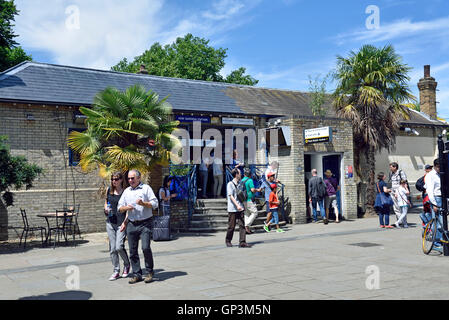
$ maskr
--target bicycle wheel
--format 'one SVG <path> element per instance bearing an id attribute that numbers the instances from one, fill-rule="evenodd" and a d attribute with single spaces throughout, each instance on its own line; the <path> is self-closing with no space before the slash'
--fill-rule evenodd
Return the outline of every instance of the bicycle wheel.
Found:
<path id="1" fill-rule="evenodd" d="M 428 255 L 431 251 L 433 247 L 437 229 L 436 222 L 436 221 L 433 217 L 426 225 L 422 238 L 422 246 L 423 252 Z"/>

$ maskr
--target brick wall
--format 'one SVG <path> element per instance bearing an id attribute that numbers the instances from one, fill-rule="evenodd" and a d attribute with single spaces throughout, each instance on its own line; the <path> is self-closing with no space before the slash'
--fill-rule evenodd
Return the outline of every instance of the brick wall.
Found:
<path id="1" fill-rule="evenodd" d="M 74 124 L 72 119 L 75 108 L 50 106 L 41 106 L 18 104 L 2 104 L 0 106 L 0 135 L 7 135 L 12 155 L 18 155 L 25 156 L 30 163 L 34 163 L 44 168 L 44 174 L 37 179 L 30 190 L 14 190 L 15 201 L 14 206 L 6 208 L 0 205 L 0 239 L 4 240 L 18 237 L 17 232 L 13 227 L 23 226 L 20 214 L 20 208 L 26 209 L 31 224 L 45 225 L 45 219 L 36 217 L 39 212 L 52 212 L 57 208 L 61 208 L 64 203 L 80 203 L 80 214 L 79 221 L 81 232 L 105 231 L 104 215 L 102 210 L 104 202 L 98 195 L 98 191 L 103 182 L 96 173 L 84 174 L 76 167 L 70 167 L 68 161 L 69 153 L 66 141 L 69 128 L 82 128 L 82 125 Z M 27 114 L 32 114 L 35 120 L 31 121 L 25 119 Z"/>
<path id="2" fill-rule="evenodd" d="M 352 128 L 350 123 L 346 121 L 338 119 L 291 117 L 283 120 L 282 125 L 290 126 L 291 132 L 291 147 L 279 147 L 277 158 L 270 155 L 270 161 L 276 160 L 280 163 L 279 174 L 279 179 L 285 186 L 285 197 L 287 201 L 287 213 L 293 223 L 307 223 L 306 198 L 304 153 L 339 153 L 343 155 L 342 159 L 344 167 L 351 165 L 353 167 L 353 145 Z M 353 178 L 342 177 L 344 184 L 344 209 L 343 216 L 348 219 L 352 219 L 357 217 L 357 192 L 356 185 Z M 334 130 L 332 142 L 320 143 L 304 145 L 304 129 L 318 128 L 329 126 Z"/>
<path id="3" fill-rule="evenodd" d="M 0 135 L 7 135 L 12 156 L 25 156 L 30 163 L 34 163 L 44 168 L 44 174 L 37 179 L 30 190 L 13 190 L 15 199 L 14 206 L 6 208 L 0 201 L 0 240 L 14 239 L 20 236 L 21 230 L 16 227 L 24 226 L 20 214 L 20 208 L 26 209 L 30 224 L 46 226 L 45 219 L 37 217 L 37 213 L 53 212 L 58 208 L 62 208 L 63 204 L 80 204 L 80 214 L 78 221 L 82 233 L 97 232 L 105 232 L 105 219 L 103 211 L 104 199 L 99 192 L 104 183 L 96 172 L 86 174 L 76 167 L 69 166 L 69 150 L 66 143 L 69 128 L 84 128 L 83 125 L 73 123 L 73 112 L 78 108 L 20 104 L 12 104 L 0 103 Z M 163 176 L 168 173 L 167 168 L 157 165 L 147 177 L 143 177 L 143 181 L 148 183 L 156 193 L 162 184 Z M 184 220 L 183 212 L 188 208 L 175 202 L 173 211 L 180 212 L 173 215 L 173 224 L 176 229 Z M 26 120 L 27 114 L 32 114 L 35 120 Z"/>

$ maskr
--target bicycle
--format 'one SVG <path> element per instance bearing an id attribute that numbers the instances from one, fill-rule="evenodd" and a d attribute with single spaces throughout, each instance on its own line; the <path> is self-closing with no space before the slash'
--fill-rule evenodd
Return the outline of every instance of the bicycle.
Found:
<path id="1" fill-rule="evenodd" d="M 435 247 L 436 242 L 449 243 L 449 231 L 444 230 L 438 217 L 445 212 L 441 207 L 435 206 L 439 208 L 433 217 L 426 223 L 425 229 L 422 235 L 422 247 L 424 254 L 428 254 L 433 250 L 431 249 L 442 252 L 441 246 Z M 437 241 L 435 241 L 436 236 L 438 229 L 441 233 L 441 238 Z"/>

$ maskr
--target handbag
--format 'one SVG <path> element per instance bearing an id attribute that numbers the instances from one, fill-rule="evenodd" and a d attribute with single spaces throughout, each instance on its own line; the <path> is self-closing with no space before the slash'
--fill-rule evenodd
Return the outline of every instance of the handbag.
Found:
<path id="1" fill-rule="evenodd" d="M 374 206 L 374 207 L 378 207 L 391 206 L 394 204 L 392 199 L 390 195 L 380 191 L 379 185 L 377 182 L 378 195 L 377 193 L 376 200 Z"/>

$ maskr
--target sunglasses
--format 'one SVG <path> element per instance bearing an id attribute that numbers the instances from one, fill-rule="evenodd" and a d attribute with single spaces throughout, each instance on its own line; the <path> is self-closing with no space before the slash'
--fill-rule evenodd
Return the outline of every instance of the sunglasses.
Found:
<path id="1" fill-rule="evenodd" d="M 134 177 L 128 177 L 128 180 L 134 180 L 136 178 Z"/>
<path id="2" fill-rule="evenodd" d="M 117 181 L 122 180 L 122 178 L 111 178 L 111 181 Z"/>

